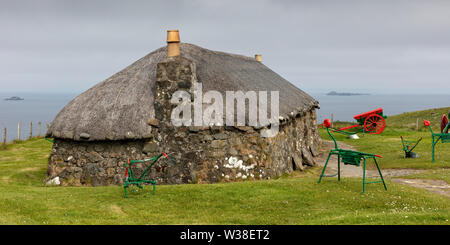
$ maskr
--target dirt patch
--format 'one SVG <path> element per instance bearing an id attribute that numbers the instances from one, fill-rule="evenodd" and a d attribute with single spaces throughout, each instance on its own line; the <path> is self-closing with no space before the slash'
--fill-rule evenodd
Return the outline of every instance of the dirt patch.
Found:
<path id="1" fill-rule="evenodd" d="M 419 188 L 422 188 L 430 191 L 436 193 L 449 197 L 450 197 L 450 185 L 448 184 L 444 181 L 440 180 L 420 179 L 407 179 L 395 178 L 397 179 L 392 179 L 392 181 L 408 185 Z"/>
<path id="2" fill-rule="evenodd" d="M 427 170 L 411 169 L 382 169 L 382 171 L 383 177 L 392 178 L 392 177 L 403 176 L 412 175 L 420 173 L 425 171 Z"/>
<path id="3" fill-rule="evenodd" d="M 110 208 L 111 211 L 116 214 L 121 215 L 126 215 L 126 214 L 119 206 L 115 205 L 111 205 Z"/>
<path id="4" fill-rule="evenodd" d="M 10 177 L 8 176 L 2 176 L 1 180 L 7 184 L 10 183 Z"/>
<path id="5" fill-rule="evenodd" d="M 26 168 L 20 169 L 20 172 L 24 172 L 35 171 L 37 171 L 41 169 L 37 167 L 29 167 L 31 168 Z"/>

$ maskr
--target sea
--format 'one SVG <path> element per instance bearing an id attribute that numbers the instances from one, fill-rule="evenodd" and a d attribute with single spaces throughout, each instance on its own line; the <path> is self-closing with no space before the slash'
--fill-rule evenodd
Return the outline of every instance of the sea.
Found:
<path id="1" fill-rule="evenodd" d="M 320 104 L 320 108 L 317 112 L 318 122 L 322 121 L 326 118 L 331 118 L 332 114 L 334 120 L 355 122 L 352 116 L 379 108 L 383 108 L 384 114 L 388 116 L 413 111 L 444 107 L 450 107 L 450 95 L 438 94 L 402 94 L 378 94 L 346 96 L 329 96 L 325 94 L 315 93 L 310 93 Z M 0 125 L 1 133 L 0 138 L 3 142 L 3 129 L 7 127 L 7 142 L 17 139 L 17 126 L 19 122 L 21 126 L 21 140 L 30 136 L 30 122 L 33 122 L 33 136 L 38 136 L 38 122 L 42 123 L 41 135 L 44 135 L 46 131 L 46 125 L 51 123 L 60 110 L 74 98 L 78 95 L 74 93 L 55 93 L 51 94 L 35 93 L 4 93 L 0 92 Z M 20 101 L 15 101 L 3 100 L 13 96 L 17 96 L 25 99 Z"/>

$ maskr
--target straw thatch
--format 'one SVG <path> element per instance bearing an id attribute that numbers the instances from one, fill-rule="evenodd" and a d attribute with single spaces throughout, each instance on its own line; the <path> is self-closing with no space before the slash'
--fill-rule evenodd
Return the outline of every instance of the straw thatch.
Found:
<path id="1" fill-rule="evenodd" d="M 81 140 L 107 140 L 140 139 L 151 137 L 151 127 L 147 124 L 148 118 L 154 118 L 154 97 L 157 63 L 165 61 L 167 50 L 163 47 L 147 55 L 126 68 L 81 94 L 73 100 L 57 115 L 48 131 L 46 136 L 64 139 Z M 280 115 L 287 115 L 293 111 L 310 110 L 318 106 L 318 102 L 310 96 L 290 83 L 261 63 L 249 57 L 208 50 L 191 44 L 182 43 L 181 48 L 181 56 L 188 58 L 196 64 L 198 81 L 203 83 L 203 91 L 216 90 L 225 93 L 225 91 L 279 91 L 280 97 Z"/>

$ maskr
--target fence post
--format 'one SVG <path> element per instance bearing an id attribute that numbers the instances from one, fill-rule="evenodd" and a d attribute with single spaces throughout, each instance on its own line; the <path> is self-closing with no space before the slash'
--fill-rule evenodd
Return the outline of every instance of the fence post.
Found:
<path id="1" fill-rule="evenodd" d="M 18 122 L 17 135 L 17 140 L 20 141 L 20 122 Z"/>
<path id="2" fill-rule="evenodd" d="M 6 140 L 7 136 L 7 130 L 8 129 L 4 128 L 4 133 L 3 144 L 3 148 L 6 149 L 6 142 L 7 138 Z"/>
<path id="3" fill-rule="evenodd" d="M 30 134 L 29 139 L 33 138 L 32 137 L 32 125 L 33 125 L 31 121 L 30 123 Z"/>
<path id="4" fill-rule="evenodd" d="M 419 118 L 417 118 L 416 123 L 416 131 L 420 130 L 419 129 Z"/>
<path id="5" fill-rule="evenodd" d="M 38 136 L 40 139 L 41 135 L 41 122 L 38 122 Z"/>
<path id="6" fill-rule="evenodd" d="M 333 127 L 334 120 L 334 116 L 332 112 L 331 117 L 331 127 Z"/>

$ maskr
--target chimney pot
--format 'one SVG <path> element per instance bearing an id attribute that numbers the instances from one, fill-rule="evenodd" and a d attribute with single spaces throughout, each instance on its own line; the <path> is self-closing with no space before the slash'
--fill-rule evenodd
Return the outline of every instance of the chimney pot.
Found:
<path id="1" fill-rule="evenodd" d="M 262 55 L 260 54 L 255 54 L 255 60 L 259 62 L 262 62 Z"/>
<path id="2" fill-rule="evenodd" d="M 167 33 L 167 41 L 168 57 L 172 57 L 179 56 L 180 54 L 180 42 L 179 31 L 177 30 L 168 30 Z"/>

